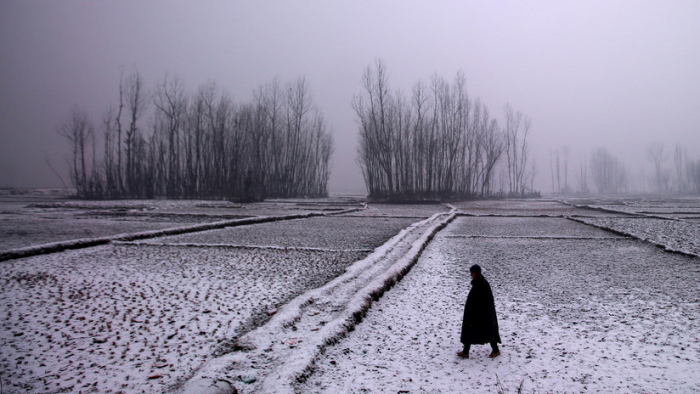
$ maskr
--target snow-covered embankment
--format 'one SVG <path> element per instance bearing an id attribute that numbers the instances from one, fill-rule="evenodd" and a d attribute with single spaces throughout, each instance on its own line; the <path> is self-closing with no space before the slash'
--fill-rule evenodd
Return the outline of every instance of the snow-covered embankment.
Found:
<path id="1" fill-rule="evenodd" d="M 412 225 L 398 234 L 366 258 L 349 267 L 345 273 L 322 287 L 308 292 L 298 297 L 284 307 L 265 325 L 240 338 L 235 351 L 211 361 L 203 366 L 198 372 L 179 392 L 189 394 L 201 393 L 219 384 L 233 385 L 242 393 L 293 393 L 293 383 L 311 373 L 315 361 L 323 352 L 325 348 L 344 336 L 361 320 L 370 306 L 409 271 L 434 235 L 457 216 L 454 208 L 448 213 L 440 213 Z"/>

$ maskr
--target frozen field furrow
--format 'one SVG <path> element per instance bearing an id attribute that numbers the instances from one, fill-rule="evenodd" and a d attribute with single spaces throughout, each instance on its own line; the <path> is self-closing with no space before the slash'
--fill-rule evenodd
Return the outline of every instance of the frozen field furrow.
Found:
<path id="1" fill-rule="evenodd" d="M 146 221 L 142 219 L 134 220 L 117 220 L 64 218 L 56 217 L 47 218 L 43 217 L 39 218 L 35 217 L 28 218 L 18 215 L 0 214 L 0 252 L 54 242 L 90 238 L 94 238 L 117 234 L 166 229 L 179 225 L 169 221 Z"/>
<path id="2" fill-rule="evenodd" d="M 41 199 L 26 197 L 9 199 L 5 197 L 0 202 L 0 252 L 43 244 L 80 239 L 107 237 L 119 234 L 149 231 L 251 217 L 301 215 L 317 212 L 332 214 L 351 209 L 357 209 L 361 207 L 360 201 L 356 199 L 293 201 L 283 201 L 243 204 L 221 201 L 176 200 L 114 200 L 100 201 L 66 200 L 45 198 Z"/>
<path id="3" fill-rule="evenodd" d="M 700 390 L 700 379 L 696 372 L 700 356 L 700 322 L 696 316 L 700 307 L 700 266 L 697 259 L 666 253 L 657 248 L 633 239 L 491 239 L 449 236 L 469 232 L 471 218 L 460 217 L 435 237 L 410 273 L 372 307 L 363 323 L 345 339 L 327 349 L 325 357 L 316 364 L 316 372 L 296 389 L 300 393 L 395 393 L 399 392 L 446 393 L 464 392 L 496 393 L 500 382 L 508 392 L 516 392 L 522 382 L 525 393 L 555 392 L 560 393 L 602 392 L 668 392 L 691 393 Z M 480 263 L 494 291 L 502 340 L 501 357 L 488 359 L 489 345 L 473 347 L 470 360 L 459 359 L 455 354 L 461 347 L 459 336 L 463 306 L 470 286 L 468 270 L 472 263 Z M 528 233 L 528 222 L 510 218 L 492 231 Z M 585 229 L 584 225 L 553 217 L 553 228 L 567 228 L 570 234 Z"/>
<path id="4" fill-rule="evenodd" d="M 271 223 L 302 218 L 306 219 L 313 216 L 325 215 L 323 213 L 312 212 L 304 214 L 295 214 L 283 216 L 261 217 L 255 217 L 240 219 L 228 220 L 167 228 L 165 229 L 113 235 L 104 237 L 79 239 L 43 244 L 0 252 L 0 261 L 8 260 L 45 254 L 60 252 L 64 250 L 78 249 L 108 244 L 114 242 L 119 242 L 149 239 L 185 234 L 200 233 L 217 229 L 266 223 Z"/>
<path id="5" fill-rule="evenodd" d="M 238 341 L 237 351 L 213 360 L 203 367 L 191 381 L 179 393 L 198 394 L 203 386 L 208 386 L 218 381 L 243 382 L 243 386 L 238 385 L 238 393 L 293 393 L 292 384 L 311 372 L 315 361 L 328 346 L 347 334 L 364 315 L 374 299 L 378 298 L 408 271 L 435 233 L 455 218 L 455 212 L 449 214 L 435 214 L 430 218 L 412 225 L 394 237 L 368 257 L 352 266 L 342 275 L 320 288 L 312 290 L 296 298 L 276 314 L 269 323 L 247 334 Z"/>
<path id="6" fill-rule="evenodd" d="M 134 242 L 127 239 L 96 247 L 0 262 L 0 367 L 4 393 L 50 393 L 59 392 L 108 393 L 173 392 L 204 366 L 247 343 L 235 340 L 245 333 L 258 332 L 253 343 L 269 343 L 269 359 L 292 360 L 274 364 L 281 383 L 309 373 L 308 365 L 316 363 L 316 370 L 303 385 L 265 385 L 305 392 L 496 392 L 496 374 L 511 393 L 524 381 L 525 392 L 696 392 L 700 384 L 693 371 L 700 360 L 698 259 L 666 253 L 650 244 L 697 253 L 698 239 L 697 201 L 587 201 L 602 207 L 628 207 L 629 212 L 580 209 L 553 201 L 481 201 L 458 203 L 462 215 L 438 234 L 406 277 L 374 304 L 360 325 L 336 346 L 327 348 L 325 357 L 317 350 L 340 338 L 346 320 L 330 320 L 353 298 L 353 310 L 365 310 L 363 294 L 375 288 L 377 297 L 396 272 L 371 271 L 373 259 L 363 261 L 376 246 L 395 257 L 382 260 L 382 267 L 412 266 L 412 262 L 399 256 L 422 243 L 382 244 L 408 226 L 434 214 L 449 211 L 449 206 L 370 204 L 364 211 L 335 215 L 339 210 L 354 206 L 356 201 L 286 201 L 237 205 L 224 202 L 155 201 L 67 202 L 60 206 L 27 205 L 16 201 L 0 207 L 0 229 L 16 229 L 19 233 L 0 238 L 0 243 L 25 238 L 29 241 L 80 233 L 86 223 L 107 224 L 106 234 L 123 234 L 158 217 L 215 217 L 246 211 L 245 217 L 269 213 L 288 215 L 320 210 L 333 216 L 259 224 Z M 473 360 L 459 360 L 454 357 L 463 304 L 468 290 L 467 267 L 474 262 L 482 264 L 497 296 L 504 354 L 494 361 L 484 358 L 488 347 L 475 347 Z M 249 379 L 266 375 L 229 367 L 224 376 L 242 392 L 255 392 L 263 384 Z M 353 274 L 373 284 L 366 287 L 343 284 L 349 266 Z M 648 215 L 686 215 L 684 220 L 651 219 Z M 594 224 L 626 235 L 599 229 Z"/>
<path id="7" fill-rule="evenodd" d="M 644 217 L 652 217 L 673 219 L 676 218 L 687 218 L 700 216 L 700 200 L 691 197 L 683 198 L 670 198 L 665 199 L 643 198 L 603 198 L 587 199 L 575 198 L 567 199 L 567 203 L 576 206 L 610 212 L 614 212 Z"/>
<path id="8" fill-rule="evenodd" d="M 415 218 L 427 218 L 437 213 L 445 213 L 450 211 L 444 204 L 411 204 L 407 205 L 403 204 L 393 204 L 369 203 L 367 205 L 367 209 L 350 214 L 351 216 L 376 217 Z"/>
<path id="9" fill-rule="evenodd" d="M 589 212 L 559 202 L 554 200 L 541 199 L 539 200 L 508 200 L 508 204 L 503 204 L 503 200 L 484 200 L 460 202 L 453 203 L 461 214 L 476 216 L 485 216 L 490 217 L 497 216 L 512 217 L 522 216 L 526 217 L 531 216 L 540 216 L 561 217 L 576 214 L 592 214 L 597 215 L 601 213 L 593 211 Z"/>
<path id="10" fill-rule="evenodd" d="M 494 236 L 498 237 L 513 236 L 524 236 L 528 237 L 541 236 L 596 237 L 607 236 L 617 237 L 616 235 L 602 232 L 598 229 L 587 226 L 573 226 L 565 220 L 561 218 L 523 217 L 464 217 L 457 221 L 451 226 L 445 230 L 447 235 L 462 236 Z"/>
<path id="11" fill-rule="evenodd" d="M 311 247 L 341 249 L 374 249 L 409 225 L 420 220 L 416 218 L 356 217 L 340 216 L 320 217 L 256 224 L 243 227 L 233 227 L 221 229 L 160 238 L 149 242 L 190 243 L 209 243 L 263 245 L 286 247 Z"/>
<path id="12" fill-rule="evenodd" d="M 33 199 L 27 199 L 23 202 L 14 199 L 9 208 L 0 212 L 0 251 L 59 241 L 103 237 L 118 234 L 157 230 L 191 224 L 216 221 L 211 215 L 218 213 L 225 214 L 227 218 L 253 216 L 238 213 L 238 205 L 225 202 L 190 201 L 164 201 L 132 200 L 110 201 L 67 201 L 46 199 L 40 202 Z"/>
<path id="13" fill-rule="evenodd" d="M 202 243 L 170 243 L 148 242 L 127 242 L 115 241 L 114 244 L 135 246 L 144 245 L 171 247 L 221 248 L 244 249 L 260 249 L 281 250 L 285 251 L 290 250 L 321 251 L 322 252 L 351 252 L 368 253 L 372 252 L 372 249 L 335 249 L 316 247 L 288 246 L 268 245 L 236 244 L 224 244 Z"/>
<path id="14" fill-rule="evenodd" d="M 169 247 L 142 245 L 140 246 L 107 246 L 1 263 L 4 290 L 0 294 L 0 314 L 2 322 L 0 337 L 0 363 L 3 373 L 6 393 L 81 391 L 86 392 L 158 392 L 186 377 L 234 338 L 269 319 L 268 313 L 306 290 L 317 287 L 343 272 L 346 267 L 367 254 L 356 252 L 333 252 L 290 250 Z"/>
<path id="15" fill-rule="evenodd" d="M 165 392 L 184 381 L 207 360 L 230 351 L 236 338 L 267 321 L 282 305 L 303 292 L 323 285 L 417 219 L 398 218 L 340 217 L 294 220 L 291 226 L 276 222 L 264 226 L 222 235 L 216 231 L 198 232 L 196 238 L 204 244 L 174 244 L 166 241 L 174 237 L 161 237 L 153 243 L 116 241 L 109 245 L 2 262 L 3 291 L 0 295 L 0 312 L 3 328 L 0 338 L 0 362 L 5 393 L 44 392 Z M 147 209 L 133 202 L 119 203 L 114 207 L 106 203 L 78 202 L 69 209 L 91 211 L 103 216 L 104 209 Z M 283 202 L 264 206 L 263 211 L 299 215 L 300 209 Z M 46 210 L 67 208 L 34 206 L 35 214 L 44 214 Z M 321 204 L 324 211 L 333 214 L 340 210 Z M 165 205 L 167 210 L 179 209 L 178 203 Z M 304 209 L 316 209 L 316 204 L 306 204 Z M 255 244 L 262 237 L 270 244 Z M 55 216 L 51 220 L 70 223 Z"/>
<path id="16" fill-rule="evenodd" d="M 697 221 L 657 219 L 647 218 L 577 218 L 576 220 L 602 228 L 623 233 L 644 240 L 653 244 L 662 246 L 671 251 L 676 251 L 696 256 L 700 256 L 700 226 Z"/>

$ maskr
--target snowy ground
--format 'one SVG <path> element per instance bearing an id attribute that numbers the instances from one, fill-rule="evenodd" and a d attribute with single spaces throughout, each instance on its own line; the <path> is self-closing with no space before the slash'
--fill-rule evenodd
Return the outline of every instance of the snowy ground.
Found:
<path id="1" fill-rule="evenodd" d="M 696 199 L 678 199 L 670 200 L 648 199 L 636 199 L 634 200 L 588 201 L 573 200 L 569 202 L 576 205 L 586 205 L 605 210 L 610 215 L 582 217 L 577 219 L 584 223 L 601 228 L 632 236 L 672 251 L 695 256 L 700 255 L 700 205 Z M 616 215 L 617 212 L 624 213 L 624 216 Z"/>
<path id="2" fill-rule="evenodd" d="M 579 206 L 589 206 L 610 211 L 621 212 L 643 216 L 647 216 L 671 218 L 700 218 L 700 209 L 697 198 L 643 198 L 607 198 L 589 199 L 575 198 L 567 199 L 567 203 Z"/>
<path id="3" fill-rule="evenodd" d="M 251 217 L 305 214 L 312 212 L 332 212 L 358 206 L 357 200 L 334 199 L 330 200 L 293 201 L 277 200 L 253 204 L 239 204 L 226 201 L 162 200 L 77 201 L 41 196 L 0 196 L 0 252 L 60 241 L 111 236 L 118 234 L 158 230 L 188 225 Z"/>
<path id="4" fill-rule="evenodd" d="M 581 218 L 580 220 L 584 223 L 630 235 L 649 242 L 656 245 L 662 246 L 669 250 L 695 255 L 700 255 L 700 222 L 689 220 L 675 220 L 652 218 L 635 217 L 627 218 L 619 218 L 602 217 L 598 218 Z"/>
<path id="5" fill-rule="evenodd" d="M 319 217 L 273 222 L 186 234 L 149 240 L 148 243 L 183 244 L 223 244 L 260 245 L 273 245 L 292 248 L 317 248 L 335 250 L 361 250 L 365 252 L 370 252 L 404 228 L 419 220 L 418 218 L 361 217 L 349 217 L 344 215 L 340 216 Z"/>
<path id="6" fill-rule="evenodd" d="M 366 254 L 361 252 L 253 249 L 199 247 L 121 246 L 117 245 L 2 262 L 3 290 L 0 294 L 0 314 L 2 322 L 0 363 L 5 381 L 22 384 L 20 392 L 39 392 L 76 391 L 113 392 L 123 389 L 128 392 L 157 391 L 184 378 L 217 351 L 220 345 L 266 320 L 268 310 L 278 307 L 304 291 L 317 287 L 341 273 L 343 269 Z M 156 380 L 147 378 L 163 374 Z"/>
<path id="7" fill-rule="evenodd" d="M 498 381 L 510 392 L 515 392 L 522 382 L 525 392 L 694 392 L 700 389 L 697 366 L 700 361 L 700 297 L 698 292 L 700 269 L 697 259 L 670 254 L 636 240 L 619 237 L 561 218 L 539 219 L 490 218 L 489 238 L 482 238 L 483 218 L 461 217 L 437 235 L 409 274 L 373 306 L 365 319 L 347 338 L 328 350 L 307 382 L 297 388 L 297 392 L 392 393 L 410 393 L 498 392 Z M 474 346 L 470 360 L 459 359 L 455 353 L 462 348 L 458 340 L 463 305 L 469 286 L 468 266 L 480 263 L 494 290 L 503 340 L 501 357 L 490 360 L 488 346 Z"/>
<path id="8" fill-rule="evenodd" d="M 446 218 L 447 207 L 436 205 L 399 206 L 370 204 L 368 209 L 347 214 L 264 223 L 127 242 L 0 262 L 0 367 L 4 393 L 45 392 L 171 392 L 190 376 L 207 376 L 225 380 L 242 392 L 410 392 L 414 393 L 497 392 L 498 380 L 511 393 L 522 383 L 526 392 L 700 392 L 700 377 L 696 372 L 700 354 L 700 267 L 697 257 L 668 253 L 634 237 L 697 255 L 699 201 L 617 200 L 583 201 L 593 209 L 582 209 L 552 201 L 485 201 L 454 204 L 461 215 L 442 230 L 433 226 Z M 139 231 L 148 230 L 153 220 L 171 227 L 243 217 L 331 212 L 357 205 L 357 201 L 332 200 L 294 200 L 240 205 L 223 202 L 44 202 L 0 204 L 0 230 L 30 228 L 25 236 L 0 234 L 0 250 L 54 241 L 50 234 L 81 234 L 80 219 L 106 224 L 97 236 L 125 233 L 124 221 Z M 488 346 L 476 346 L 469 361 L 456 358 L 462 308 L 469 288 L 467 267 L 476 261 L 483 266 L 494 290 L 503 335 L 502 356 L 491 361 Z M 360 324 L 355 325 L 353 312 L 366 307 L 390 279 L 412 265 L 406 276 L 373 304 Z M 662 220 L 663 215 L 681 215 L 680 220 Z M 424 235 L 438 230 L 432 242 Z M 427 244 L 419 259 L 410 259 Z M 344 327 L 353 330 L 341 339 Z"/>
<path id="9" fill-rule="evenodd" d="M 320 217 L 246 225 L 243 231 L 230 228 L 200 232 L 186 244 L 178 244 L 177 237 L 162 237 L 146 242 L 114 242 L 107 245 L 0 262 L 1 289 L 0 294 L 0 364 L 3 393 L 54 392 L 160 392 L 185 379 L 207 360 L 229 349 L 236 337 L 264 323 L 277 308 L 306 291 L 323 285 L 417 219 L 383 217 L 346 218 L 339 216 L 335 221 Z M 29 205 L 7 204 L 4 211 L 20 212 L 25 229 L 39 228 L 48 215 L 56 228 L 71 223 L 76 214 L 98 211 L 97 221 L 108 222 L 114 233 L 121 234 L 125 228 L 105 217 L 105 212 L 124 212 L 131 220 L 145 209 L 161 216 L 163 212 L 190 217 L 197 207 L 219 220 L 241 209 L 251 213 L 283 213 L 334 212 L 359 205 L 340 201 L 290 202 L 280 201 L 226 209 L 226 203 L 151 201 L 146 209 L 142 202 L 120 201 L 116 202 L 42 202 Z M 64 229 L 62 234 L 83 235 L 78 227 Z M 46 242 L 50 228 L 39 237 Z"/>

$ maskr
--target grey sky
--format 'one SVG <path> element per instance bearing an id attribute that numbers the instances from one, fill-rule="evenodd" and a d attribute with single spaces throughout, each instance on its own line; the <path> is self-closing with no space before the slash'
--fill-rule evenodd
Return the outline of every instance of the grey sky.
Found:
<path id="1" fill-rule="evenodd" d="M 693 159 L 700 156 L 700 1 L 527 1 L 497 2 L 425 1 L 304 1 L 217 1 L 0 1 L 0 186 L 61 186 L 44 162 L 45 155 L 65 174 L 67 145 L 54 131 L 76 103 L 86 109 L 97 123 L 104 110 L 118 99 L 119 66 L 138 69 L 150 88 L 167 74 L 180 77 L 190 92 L 211 79 L 239 100 L 249 100 L 255 88 L 277 76 L 286 82 L 304 74 L 313 89 L 315 101 L 333 129 L 336 143 L 330 187 L 334 191 L 364 188 L 355 160 L 356 126 L 349 101 L 359 91 L 362 69 L 379 57 L 389 69 L 391 85 L 409 93 L 413 83 L 437 73 L 450 80 L 459 69 L 465 71 L 471 96 L 480 98 L 500 120 L 507 102 L 533 119 L 531 141 L 539 170 L 537 188 L 549 193 L 549 149 L 571 145 L 573 161 L 596 146 L 605 146 L 632 165 L 644 166 L 643 151 L 651 141 L 666 141 L 667 147 L 682 142 Z"/>

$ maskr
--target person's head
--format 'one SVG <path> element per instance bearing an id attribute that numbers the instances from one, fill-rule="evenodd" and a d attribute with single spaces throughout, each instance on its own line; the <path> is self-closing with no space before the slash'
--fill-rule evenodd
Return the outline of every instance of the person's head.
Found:
<path id="1" fill-rule="evenodd" d="M 473 278 L 477 278 L 475 277 L 480 276 L 482 271 L 480 266 L 477 264 L 475 264 L 470 267 L 470 273 L 472 277 Z"/>

